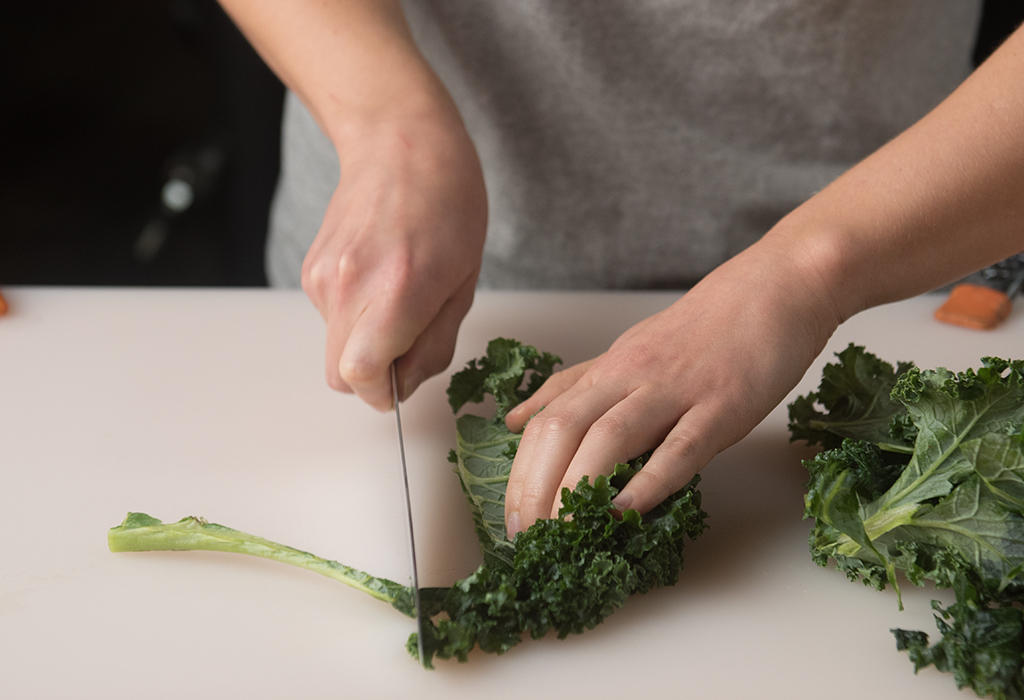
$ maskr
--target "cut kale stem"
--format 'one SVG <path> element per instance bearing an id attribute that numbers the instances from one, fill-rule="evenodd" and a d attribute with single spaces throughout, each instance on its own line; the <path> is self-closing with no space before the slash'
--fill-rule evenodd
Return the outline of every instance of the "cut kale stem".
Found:
<path id="1" fill-rule="evenodd" d="M 376 577 L 351 567 L 284 545 L 192 516 L 186 517 L 174 523 L 165 523 L 144 513 L 129 513 L 122 524 L 108 530 L 108 546 L 111 552 L 173 551 L 203 550 L 255 556 L 306 569 L 343 583 L 391 605 L 407 616 L 415 617 L 411 588 L 383 578 Z M 421 589 L 421 596 L 425 590 L 427 598 L 437 598 L 436 592 L 448 589 Z"/>

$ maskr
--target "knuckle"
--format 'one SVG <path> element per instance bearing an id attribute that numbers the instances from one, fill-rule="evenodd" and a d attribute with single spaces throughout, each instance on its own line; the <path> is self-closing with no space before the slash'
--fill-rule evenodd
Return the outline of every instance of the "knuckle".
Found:
<path id="1" fill-rule="evenodd" d="M 380 374 L 380 368 L 376 366 L 373 362 L 363 357 L 345 357 L 339 363 L 339 373 L 342 380 L 351 385 L 361 386 L 373 382 Z"/>
<path id="2" fill-rule="evenodd" d="M 319 259 L 315 259 L 311 256 L 307 256 L 304 260 L 301 269 L 301 284 L 302 288 L 307 295 L 312 298 L 316 298 L 320 296 L 326 285 L 326 279 L 323 266 Z"/>
<path id="3" fill-rule="evenodd" d="M 560 441 L 563 437 L 571 432 L 575 428 L 576 422 L 575 418 L 572 414 L 565 411 L 558 411 L 545 416 L 543 411 L 538 417 L 544 417 L 535 427 L 534 432 L 537 436 L 547 440 Z"/>
<path id="4" fill-rule="evenodd" d="M 385 295 L 396 302 L 404 304 L 410 303 L 418 307 L 422 305 L 430 306 L 429 299 L 428 287 L 436 281 L 437 276 L 432 274 L 419 274 L 410 255 L 406 254 L 401 254 L 390 260 L 385 269 L 384 291 Z"/>
<path id="5" fill-rule="evenodd" d="M 551 373 L 549 377 L 542 383 L 541 387 L 556 386 L 561 386 L 568 383 L 567 379 L 568 377 L 566 368 Z"/>
<path id="6" fill-rule="evenodd" d="M 635 496 L 631 507 L 643 512 L 648 511 L 681 487 L 685 483 L 684 472 L 674 469 L 659 468 L 659 464 L 650 464 L 639 471 L 630 482 L 629 488 Z"/>
<path id="7" fill-rule="evenodd" d="M 542 431 L 542 412 L 529 419 L 525 424 L 522 434 L 522 440 L 525 442 L 533 442 L 538 439 Z"/>
<path id="8" fill-rule="evenodd" d="M 367 271 L 368 267 L 354 251 L 345 251 L 338 258 L 334 266 L 334 275 L 340 289 L 348 289 L 354 286 L 357 282 Z"/>
<path id="9" fill-rule="evenodd" d="M 591 387 L 595 382 L 594 377 L 587 372 L 594 363 L 591 361 L 560 370 L 551 375 L 548 381 L 551 384 L 564 390 L 574 385 L 578 382 L 582 382 L 582 385 L 587 388 Z"/>
<path id="10" fill-rule="evenodd" d="M 329 254 L 311 252 L 304 258 L 300 273 L 301 286 L 308 295 L 326 296 L 335 289 L 339 295 L 356 287 L 363 278 L 375 268 L 357 246 L 347 245 Z"/>
<path id="11" fill-rule="evenodd" d="M 546 397 L 554 397 L 570 388 L 574 384 L 574 379 L 567 374 L 566 370 L 561 370 L 550 375 L 541 385 L 537 393 Z"/>
<path id="12" fill-rule="evenodd" d="M 521 490 L 521 479 L 519 475 L 519 471 L 514 465 L 507 483 L 504 503 L 506 512 L 509 513 L 515 510 L 518 510 Z"/>
<path id="13" fill-rule="evenodd" d="M 620 438 L 629 433 L 632 427 L 629 421 L 622 416 L 612 413 L 607 413 L 594 422 L 587 434 L 588 439 L 593 438 L 603 443 Z"/>
<path id="14" fill-rule="evenodd" d="M 703 451 L 703 442 L 692 433 L 680 431 L 671 431 L 666 437 L 659 449 L 675 461 L 690 462 L 699 459 Z"/>
<path id="15" fill-rule="evenodd" d="M 519 503 L 519 512 L 521 513 L 522 525 L 525 528 L 532 524 L 537 518 L 547 518 L 553 501 L 538 491 L 526 487 L 520 496 Z"/>
<path id="16" fill-rule="evenodd" d="M 543 433 L 542 418 L 543 411 L 528 419 L 522 431 L 522 439 L 523 443 L 528 443 L 533 444 L 538 442 Z"/>
<path id="17" fill-rule="evenodd" d="M 654 468 L 650 468 L 646 467 L 642 469 L 634 476 L 633 480 L 638 482 L 632 486 L 639 485 L 643 491 L 655 497 L 656 503 L 673 491 L 672 484 L 668 472 L 662 469 L 658 469 L 655 464 Z"/>

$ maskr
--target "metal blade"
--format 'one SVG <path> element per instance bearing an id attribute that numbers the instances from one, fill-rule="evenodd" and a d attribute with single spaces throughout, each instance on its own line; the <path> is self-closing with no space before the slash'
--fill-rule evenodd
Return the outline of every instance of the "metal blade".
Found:
<path id="1" fill-rule="evenodd" d="M 412 594 L 416 617 L 417 629 L 417 642 L 419 658 L 422 665 L 426 666 L 426 659 L 424 651 L 424 627 L 425 623 L 420 600 L 420 590 L 417 565 L 412 510 L 404 443 L 404 438 L 400 413 L 396 363 L 391 363 L 391 378 L 397 427 L 399 449 L 407 516 L 407 528 L 411 566 Z"/>

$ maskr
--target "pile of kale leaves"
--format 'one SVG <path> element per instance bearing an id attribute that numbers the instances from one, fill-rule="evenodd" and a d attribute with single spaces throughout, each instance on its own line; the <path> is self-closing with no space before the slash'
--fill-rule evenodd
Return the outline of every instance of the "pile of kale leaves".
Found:
<path id="1" fill-rule="evenodd" d="M 839 363 L 826 365 L 819 390 L 794 401 L 789 408 L 791 437 L 826 449 L 804 464 L 810 474 L 804 514 L 815 521 L 809 542 L 814 560 L 823 567 L 830 559 L 851 578 L 882 590 L 888 582 L 899 592 L 897 571 L 916 586 L 930 580 L 937 588 L 952 588 L 957 601 L 947 608 L 932 602 L 941 639 L 931 647 L 925 633 L 893 629 L 898 649 L 907 651 L 917 670 L 930 665 L 953 674 L 958 687 L 970 686 L 978 695 L 1001 699 L 1024 697 L 1024 452 L 1024 362 L 983 357 L 980 369 L 954 373 L 945 369 L 923 370 L 904 362 L 895 367 L 853 344 L 837 355 Z"/>
<path id="2" fill-rule="evenodd" d="M 468 402 L 480 403 L 487 394 L 494 398 L 495 412 L 490 419 L 465 413 L 457 418 L 456 447 L 449 456 L 470 504 L 484 562 L 474 573 L 446 588 L 421 588 L 420 603 L 429 621 L 422 628 L 425 667 L 435 658 L 464 660 L 475 647 L 491 653 L 504 653 L 521 641 L 525 633 L 537 639 L 554 629 L 560 638 L 595 627 L 633 594 L 676 583 L 681 568 L 684 538 L 694 539 L 706 528 L 696 479 L 642 517 L 633 509 L 617 514 L 610 501 L 643 465 L 646 455 L 615 467 L 613 476 L 580 481 L 574 490 L 563 489 L 559 518 L 540 520 L 509 542 L 504 525 L 504 492 L 520 437 L 506 429 L 503 419 L 509 410 L 532 394 L 551 373 L 559 358 L 513 340 L 499 338 L 489 343 L 485 357 L 472 361 L 452 378 L 448 393 L 450 405 L 456 414 Z M 305 552 L 194 517 L 167 524 L 142 513 L 130 513 L 123 523 L 107 533 L 110 551 L 187 550 L 202 549 L 255 555 L 310 569 L 335 579 L 386 602 L 407 615 L 416 616 L 411 588 Z M 406 643 L 412 657 L 418 657 L 417 632 Z"/>

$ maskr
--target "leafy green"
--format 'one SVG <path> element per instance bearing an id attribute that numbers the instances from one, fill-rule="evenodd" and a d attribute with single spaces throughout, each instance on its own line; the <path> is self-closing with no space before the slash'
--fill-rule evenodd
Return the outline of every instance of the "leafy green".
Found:
<path id="1" fill-rule="evenodd" d="M 1015 607 L 996 607 L 971 583 L 966 573 L 958 576 L 953 584 L 957 601 L 946 610 L 933 600 L 933 607 L 937 612 L 936 625 L 943 636 L 939 642 L 929 648 L 926 633 L 893 629 L 899 651 L 907 651 L 916 671 L 931 665 L 944 672 L 952 672 L 958 688 L 970 686 L 978 696 L 991 695 L 999 700 L 1024 697 L 1024 677 L 1021 673 L 1021 660 L 1024 653 L 1024 615 Z"/>
<path id="2" fill-rule="evenodd" d="M 684 538 L 696 538 L 705 527 L 697 478 L 643 517 L 633 510 L 617 513 L 611 501 L 642 467 L 649 454 L 616 466 L 613 475 L 581 480 L 574 490 L 563 489 L 559 518 L 538 521 L 509 543 L 504 525 L 504 495 L 520 436 L 507 430 L 503 420 L 509 409 L 538 389 L 560 359 L 513 340 L 497 339 L 488 345 L 486 357 L 474 361 L 452 378 L 448 400 L 456 413 L 467 402 L 481 402 L 487 393 L 495 397 L 495 414 L 491 419 L 467 414 L 457 418 L 456 448 L 450 456 L 470 505 L 485 562 L 476 571 L 447 589 L 421 589 L 421 603 L 431 620 L 423 628 L 424 665 L 431 666 L 433 658 L 465 660 L 475 647 L 489 653 L 504 653 L 528 635 L 538 638 L 554 629 L 560 638 L 595 627 L 632 595 L 677 582 L 682 563 Z M 414 617 L 412 589 L 301 551 L 196 518 L 166 524 L 143 514 L 133 513 L 107 535 L 111 551 L 205 549 L 255 555 L 310 569 L 363 591 Z M 418 657 L 418 634 L 414 633 L 406 644 L 412 656 Z"/>
<path id="3" fill-rule="evenodd" d="M 476 644 L 486 652 L 503 653 L 519 642 L 525 633 L 538 639 L 554 628 L 560 638 L 595 627 L 633 594 L 676 583 L 682 565 L 683 537 L 696 538 L 704 528 L 699 492 L 694 489 L 697 479 L 644 517 L 629 509 L 618 519 L 610 502 L 639 467 L 639 461 L 618 466 L 613 477 L 598 476 L 592 485 L 584 478 L 573 491 L 562 489 L 563 505 L 557 519 L 541 520 L 516 537 L 512 566 L 483 564 L 473 575 L 453 585 L 443 607 L 449 616 L 430 629 L 434 637 L 424 642 L 429 654 L 464 661 Z M 416 647 L 415 634 L 408 642 L 411 653 Z"/>
<path id="4" fill-rule="evenodd" d="M 954 373 L 942 368 L 927 371 L 905 364 L 897 376 L 890 376 L 881 361 L 853 345 L 840 355 L 840 365 L 828 365 L 820 391 L 797 400 L 790 409 L 794 438 L 829 445 L 839 434 L 850 434 L 850 415 L 870 416 L 859 439 L 848 438 L 804 463 L 810 475 L 805 502 L 805 515 L 815 519 L 810 541 L 813 560 L 824 566 L 830 559 L 851 578 L 880 589 L 889 583 L 899 592 L 897 571 L 917 586 L 931 580 L 937 587 L 953 587 L 958 602 L 935 618 L 943 639 L 931 648 L 924 633 L 896 631 L 898 648 L 908 651 L 917 668 L 930 664 L 953 673 L 958 686 L 971 685 L 981 696 L 1018 697 L 1024 677 L 1024 636 L 1017 604 L 1024 602 L 1024 509 L 1024 362 L 984 357 L 980 369 Z M 814 403 L 824 404 L 825 396 L 840 415 L 817 413 Z M 912 435 L 910 452 L 892 448 Z M 848 410 L 854 401 L 837 397 L 861 396 L 857 411 Z M 878 397 L 885 385 L 891 387 L 886 401 Z M 864 409 L 867 396 L 873 396 L 870 409 Z"/>
<path id="5" fill-rule="evenodd" d="M 464 369 L 453 376 L 447 391 L 450 406 L 456 414 L 467 402 L 480 403 L 486 394 L 492 395 L 496 402 L 496 421 L 502 421 L 509 410 L 533 394 L 551 374 L 555 365 L 562 363 L 560 358 L 547 352 L 541 353 L 534 348 L 509 339 L 497 338 L 489 342 L 485 357 L 470 361 Z"/>
<path id="6" fill-rule="evenodd" d="M 861 346 L 851 344 L 837 355 L 840 363 L 825 365 L 819 391 L 797 398 L 789 407 L 790 429 L 793 440 L 802 439 L 813 445 L 819 444 L 828 449 L 837 448 L 845 438 L 863 440 L 895 452 L 909 452 L 913 441 L 913 433 L 906 434 L 905 412 L 899 402 L 890 396 L 898 377 L 914 366 L 910 363 L 898 363 L 896 368 L 867 351 Z M 817 410 L 819 404 L 825 412 Z"/>
<path id="7" fill-rule="evenodd" d="M 459 417 L 456 422 L 456 448 L 448 458 L 454 464 L 460 483 L 469 503 L 485 564 L 511 566 L 515 548 L 508 540 L 504 520 L 504 505 L 505 489 L 510 473 L 512 463 L 521 435 L 510 433 L 503 423 L 468 414 Z"/>
<path id="8" fill-rule="evenodd" d="M 456 421 L 456 449 L 449 455 L 470 505 L 485 564 L 492 566 L 512 566 L 515 548 L 507 537 L 504 519 L 504 495 L 512 464 L 521 436 L 505 428 L 504 417 L 510 409 L 533 394 L 550 375 L 561 359 L 549 353 L 540 353 L 535 348 L 510 339 L 499 338 L 488 342 L 486 356 L 468 362 L 466 367 L 453 375 L 447 392 L 450 406 L 456 414 L 466 403 L 481 403 L 487 393 L 495 398 L 495 415 L 489 419 L 469 414 L 461 415 Z"/>

